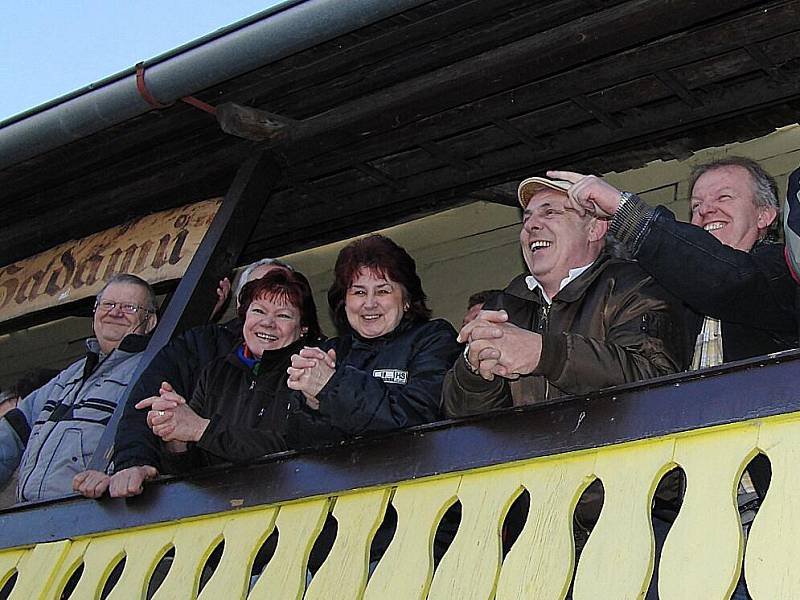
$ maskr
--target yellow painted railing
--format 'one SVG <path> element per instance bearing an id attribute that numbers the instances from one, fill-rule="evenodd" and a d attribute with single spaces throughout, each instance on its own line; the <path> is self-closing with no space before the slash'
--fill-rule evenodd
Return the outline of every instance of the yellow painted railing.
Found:
<path id="1" fill-rule="evenodd" d="M 203 599 L 346 599 L 564 599 L 573 576 L 572 514 L 580 494 L 597 477 L 606 490 L 602 513 L 584 549 L 574 576 L 574 600 L 616 600 L 642 598 L 652 574 L 655 559 L 650 507 L 655 488 L 663 474 L 677 465 L 685 471 L 687 488 L 682 508 L 665 542 L 659 570 L 659 591 L 661 600 L 728 600 L 738 578 L 743 558 L 747 584 L 754 600 L 797 600 L 800 593 L 800 414 L 795 413 L 574 453 L 528 460 L 486 469 L 344 493 L 337 496 L 222 513 L 207 517 L 0 552 L 0 585 L 17 573 L 10 599 L 59 599 L 66 583 L 82 563 L 83 571 L 71 599 L 98 599 L 113 567 L 126 558 L 121 577 L 108 595 L 109 600 L 143 598 L 152 572 L 165 552 L 174 547 L 174 562 L 154 599 L 195 598 L 205 560 L 222 540 L 226 543 L 218 566 L 198 596 Z M 736 487 L 745 466 L 758 451 L 767 455 L 773 468 L 770 490 L 753 524 L 745 550 L 736 504 Z M 523 531 L 503 560 L 499 534 L 509 506 L 524 488 L 530 493 L 530 508 Z M 456 537 L 434 573 L 431 541 L 443 513 L 457 500 L 462 504 L 462 517 Z M 328 558 L 309 585 L 305 574 L 308 555 L 331 507 L 338 524 L 337 536 Z M 398 515 L 397 528 L 389 548 L 368 580 L 368 549 L 390 501 Z M 276 552 L 251 589 L 250 572 L 256 552 L 275 527 L 279 533 Z"/>

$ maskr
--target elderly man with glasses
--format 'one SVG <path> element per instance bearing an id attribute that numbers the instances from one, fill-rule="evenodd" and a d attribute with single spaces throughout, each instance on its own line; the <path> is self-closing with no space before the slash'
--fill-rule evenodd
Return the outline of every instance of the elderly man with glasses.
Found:
<path id="1" fill-rule="evenodd" d="M 73 493 L 73 478 L 86 468 L 109 419 L 126 388 L 147 343 L 147 336 L 157 323 L 155 294 L 147 282 L 133 275 L 119 274 L 108 281 L 96 298 L 93 320 L 94 337 L 88 339 L 86 356 L 67 367 L 42 387 L 26 396 L 0 420 L 0 483 L 6 483 L 19 465 L 17 496 L 18 501 L 44 500 Z"/>
<path id="2" fill-rule="evenodd" d="M 145 482 L 158 476 L 162 468 L 163 443 L 151 430 L 146 421 L 147 410 L 136 410 L 136 404 L 143 399 L 158 395 L 162 382 L 169 382 L 176 393 L 186 398 L 191 398 L 201 370 L 209 362 L 227 355 L 241 335 L 242 324 L 238 317 L 223 324 L 211 323 L 192 328 L 175 337 L 157 353 L 140 378 L 133 386 L 115 437 L 112 476 L 95 470 L 86 471 L 76 478 L 74 490 L 91 498 L 101 497 L 108 489 L 112 497 L 125 497 L 141 493 Z M 248 282 L 262 277 L 275 268 L 293 271 L 292 267 L 276 259 L 265 258 L 248 266 L 242 273 L 234 295 L 237 302 L 242 287 Z"/>

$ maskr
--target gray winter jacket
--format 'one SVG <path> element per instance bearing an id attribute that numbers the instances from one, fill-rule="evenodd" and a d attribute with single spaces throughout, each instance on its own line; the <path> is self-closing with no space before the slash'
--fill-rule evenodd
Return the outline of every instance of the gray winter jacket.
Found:
<path id="1" fill-rule="evenodd" d="M 87 339 L 87 355 L 65 369 L 49 382 L 20 401 L 17 409 L 10 411 L 0 421 L 0 485 L 9 480 L 16 468 L 20 467 L 17 494 L 18 501 L 42 500 L 71 494 L 73 477 L 85 469 L 118 402 L 122 397 L 140 359 L 140 354 L 146 345 L 148 339 L 138 335 L 127 335 L 116 350 L 101 359 L 97 339 Z"/>

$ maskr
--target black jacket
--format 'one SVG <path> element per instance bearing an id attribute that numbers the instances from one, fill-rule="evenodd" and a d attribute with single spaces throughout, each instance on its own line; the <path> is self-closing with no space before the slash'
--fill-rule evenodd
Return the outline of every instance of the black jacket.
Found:
<path id="1" fill-rule="evenodd" d="M 245 463 L 274 452 L 285 450 L 287 446 L 284 438 L 290 407 L 290 391 L 286 384 L 288 367 L 292 356 L 304 346 L 302 339 L 287 347 L 264 353 L 256 368 L 252 369 L 238 357 L 239 345 L 225 357 L 213 361 L 202 370 L 193 395 L 188 404 L 201 417 L 211 419 L 199 442 L 189 444 L 188 452 L 166 456 L 163 462 L 169 471 L 179 473 L 194 469 L 228 462 Z"/>
<path id="2" fill-rule="evenodd" d="M 191 328 L 173 339 L 157 353 L 132 390 L 116 433 L 113 462 L 115 471 L 138 465 L 152 465 L 162 471 L 161 460 L 163 445 L 160 439 L 152 433 L 146 422 L 147 410 L 137 410 L 134 405 L 141 400 L 158 394 L 162 381 L 168 381 L 179 394 L 188 399 L 192 397 L 201 369 L 213 360 L 226 356 L 241 336 L 242 324 L 237 318 L 222 325 L 210 324 Z"/>
<path id="3" fill-rule="evenodd" d="M 321 345 L 324 350 L 335 348 L 337 356 L 337 365 L 334 375 L 317 396 L 320 406 L 318 413 L 307 408 L 301 394 L 294 392 L 300 411 L 292 415 L 292 446 L 311 440 L 318 444 L 328 443 L 368 432 L 385 432 L 434 421 L 441 418 L 439 404 L 442 382 L 445 374 L 460 353 L 454 328 L 444 320 L 412 322 L 403 320 L 395 330 L 379 338 L 365 339 L 354 333 L 335 338 Z"/>
<path id="4" fill-rule="evenodd" d="M 689 324 L 689 336 L 693 345 L 705 315 L 721 320 L 724 360 L 728 362 L 780 351 L 796 347 L 798 327 L 795 301 L 797 290 L 784 258 L 784 245 L 760 241 L 748 252 L 737 250 L 723 244 L 702 228 L 675 220 L 674 214 L 663 206 L 652 209 L 636 197 L 632 197 L 611 221 L 610 232 L 627 246 L 641 266 L 669 291 L 688 305 L 695 313 Z"/>

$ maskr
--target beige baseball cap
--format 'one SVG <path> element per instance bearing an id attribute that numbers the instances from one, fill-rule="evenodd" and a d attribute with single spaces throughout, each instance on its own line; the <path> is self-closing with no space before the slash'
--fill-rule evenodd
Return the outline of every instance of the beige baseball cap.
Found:
<path id="1" fill-rule="evenodd" d="M 519 184 L 518 191 L 518 199 L 524 210 L 526 208 L 532 196 L 538 191 L 545 189 L 551 189 L 563 193 L 567 193 L 572 184 L 567 181 L 550 179 L 542 177 L 531 177 L 524 180 Z"/>

